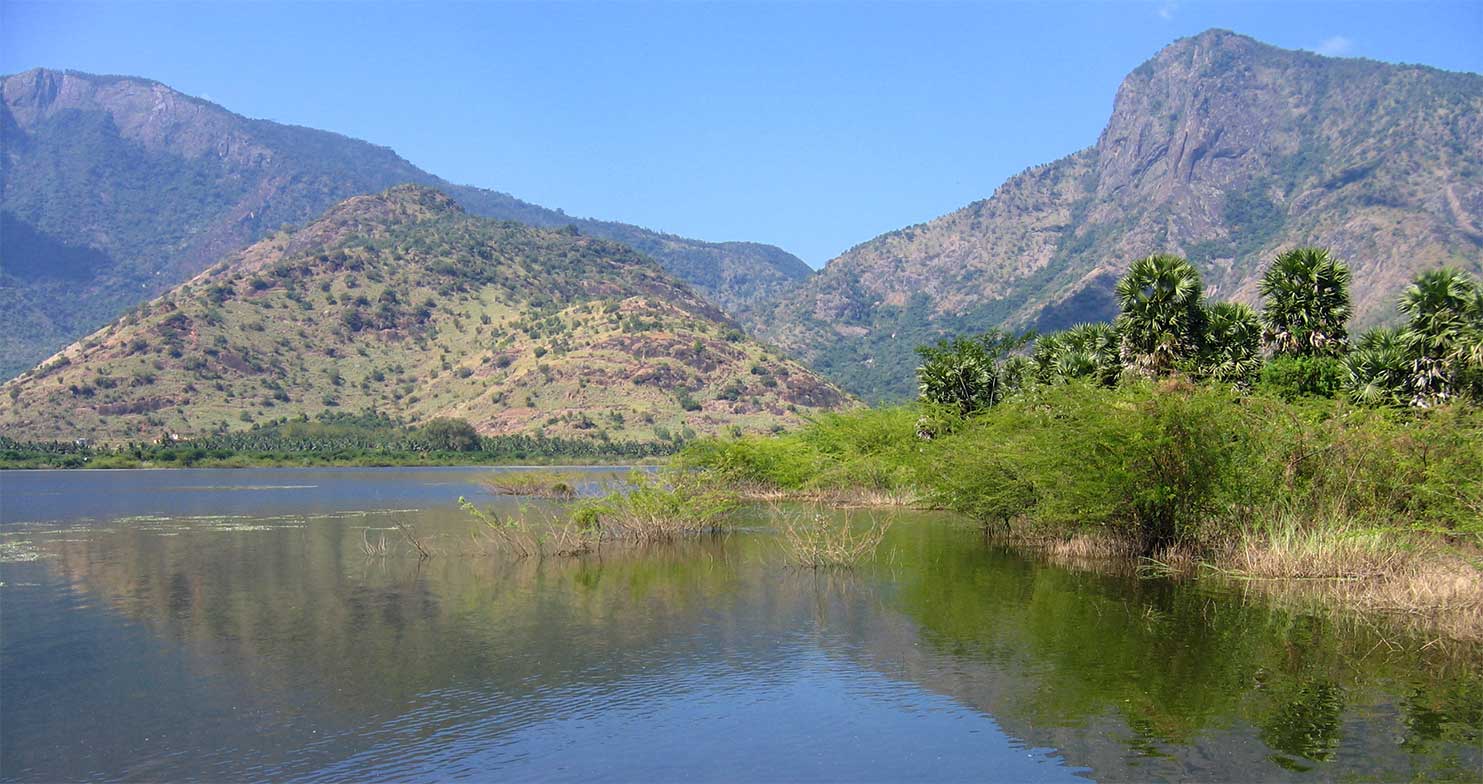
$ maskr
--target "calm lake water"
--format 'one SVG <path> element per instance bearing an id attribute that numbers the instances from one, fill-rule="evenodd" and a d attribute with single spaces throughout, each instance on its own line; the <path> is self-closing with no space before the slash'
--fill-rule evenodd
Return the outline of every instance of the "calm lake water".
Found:
<path id="1" fill-rule="evenodd" d="M 519 502 L 482 493 L 478 481 L 495 468 L 0 472 L 0 778 L 6 781 L 127 780 L 415 781 L 465 778 L 648 781 L 736 780 L 1125 781 L 1476 780 L 1483 769 L 1483 657 L 1472 651 L 1384 638 L 1364 625 L 1280 611 L 1225 589 L 1052 565 L 988 545 L 974 527 L 940 514 L 898 514 L 877 565 L 825 576 L 788 567 L 764 514 L 733 536 L 666 547 L 614 547 L 587 558 L 518 562 L 459 553 L 471 523 L 455 506 L 459 496 L 511 511 Z M 419 563 L 385 530 L 402 519 L 445 549 L 444 555 Z M 387 533 L 390 556 L 367 558 L 362 548 Z M 594 484 L 614 473 L 592 469 Z"/>

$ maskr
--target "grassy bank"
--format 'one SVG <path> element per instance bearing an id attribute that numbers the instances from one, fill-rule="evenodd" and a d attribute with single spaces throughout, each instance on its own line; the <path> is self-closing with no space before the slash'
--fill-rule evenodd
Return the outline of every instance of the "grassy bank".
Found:
<path id="1" fill-rule="evenodd" d="M 1277 397 L 1167 379 L 1112 388 L 1077 382 L 1035 387 L 967 417 L 922 404 L 825 416 L 800 431 L 777 436 L 703 441 L 685 447 L 676 461 L 716 482 L 770 497 L 882 499 L 962 512 L 1004 539 L 1065 555 L 1140 558 L 1150 568 L 1216 570 L 1229 577 L 1272 585 L 1302 583 L 1308 592 L 1321 587 L 1348 603 L 1397 612 L 1442 615 L 1457 634 L 1483 635 L 1483 410 L 1462 404 L 1421 410 L 1363 408 L 1334 399 Z"/>

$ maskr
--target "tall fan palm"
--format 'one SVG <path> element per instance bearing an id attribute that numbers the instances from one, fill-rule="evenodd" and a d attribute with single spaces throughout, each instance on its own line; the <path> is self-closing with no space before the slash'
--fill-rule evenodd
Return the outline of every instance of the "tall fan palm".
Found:
<path id="1" fill-rule="evenodd" d="M 1123 364 L 1130 373 L 1145 377 L 1157 377 L 1167 374 L 1183 361 L 1196 358 L 1202 342 L 1205 316 L 1201 301 L 1203 287 L 1199 273 L 1188 261 L 1180 257 L 1160 254 L 1140 259 L 1132 264 L 1127 275 L 1117 283 L 1115 292 L 1121 311 L 1114 324 L 1121 338 L 1120 353 Z"/>
<path id="2" fill-rule="evenodd" d="M 1013 336 L 994 329 L 982 335 L 941 340 L 934 346 L 921 346 L 916 349 L 923 361 L 917 370 L 919 397 L 924 402 L 953 409 L 959 414 L 965 416 L 991 407 L 1019 388 L 1030 373 L 1029 360 L 1010 355 L 1029 341 L 1029 336 Z"/>
<path id="3" fill-rule="evenodd" d="M 1229 302 L 1218 302 L 1206 307 L 1206 334 L 1200 364 L 1201 374 L 1207 378 L 1244 387 L 1250 384 L 1261 367 L 1261 326 L 1255 311 L 1244 304 Z"/>
<path id="4" fill-rule="evenodd" d="M 1403 406 L 1408 398 L 1409 360 L 1407 342 L 1401 330 L 1390 328 L 1376 328 L 1362 334 L 1344 360 L 1346 375 L 1345 385 L 1352 401 L 1366 405 Z"/>
<path id="5" fill-rule="evenodd" d="M 1349 287 L 1351 273 L 1346 265 L 1332 257 L 1325 248 L 1299 247 L 1280 254 L 1264 274 L 1259 291 L 1265 302 L 1263 313 L 1264 339 L 1277 356 L 1340 356 L 1347 349 L 1346 324 L 1351 314 Z"/>
<path id="6" fill-rule="evenodd" d="M 1037 341 L 1033 355 L 1038 379 L 1046 383 L 1076 378 L 1088 378 L 1106 386 L 1114 386 L 1121 371 L 1119 356 L 1119 340 L 1116 332 L 1111 325 L 1086 323 L 1046 336 Z"/>
<path id="7" fill-rule="evenodd" d="M 1467 371 L 1467 361 L 1480 326 L 1476 317 L 1479 292 L 1477 286 L 1467 274 L 1454 269 L 1442 269 L 1421 274 L 1402 294 L 1398 309 L 1409 318 L 1404 335 L 1410 357 L 1408 385 L 1413 405 L 1425 406 L 1443 402 L 1461 391 L 1460 381 Z"/>

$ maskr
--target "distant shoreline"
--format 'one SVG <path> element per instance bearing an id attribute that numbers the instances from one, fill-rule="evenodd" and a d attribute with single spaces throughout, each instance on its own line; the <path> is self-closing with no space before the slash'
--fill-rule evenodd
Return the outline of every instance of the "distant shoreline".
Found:
<path id="1" fill-rule="evenodd" d="M 208 458 L 186 462 L 143 460 L 106 455 L 74 464 L 38 460 L 0 460 L 0 471 L 133 471 L 146 470 L 292 468 L 382 468 L 441 467 L 538 468 L 542 467 L 591 468 L 655 465 L 663 462 L 664 458 L 641 458 L 614 456 L 611 461 L 590 457 L 579 460 L 554 456 L 547 458 L 529 456 L 510 460 L 488 459 L 472 460 L 435 456 L 425 459 L 413 459 L 357 457 L 338 460 L 312 458 L 237 456 L 221 458 Z"/>

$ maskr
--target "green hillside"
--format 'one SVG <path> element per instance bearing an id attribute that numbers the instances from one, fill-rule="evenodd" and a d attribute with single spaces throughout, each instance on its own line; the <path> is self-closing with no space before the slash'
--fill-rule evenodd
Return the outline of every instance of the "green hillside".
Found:
<path id="1" fill-rule="evenodd" d="M 470 216 L 440 191 L 411 185 L 345 201 L 299 231 L 281 232 L 238 253 L 6 384 L 0 398 L 0 426 L 7 436 L 24 439 L 84 438 L 112 443 L 240 430 L 265 420 L 335 411 L 377 410 L 417 423 L 440 417 L 466 418 L 483 434 L 529 433 L 557 437 L 651 441 L 739 428 L 753 432 L 798 422 L 805 413 L 848 404 L 839 389 L 746 337 L 726 315 L 646 258 L 623 245 L 583 236 L 575 229 L 549 230 Z"/>

